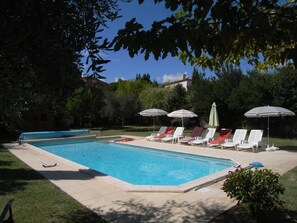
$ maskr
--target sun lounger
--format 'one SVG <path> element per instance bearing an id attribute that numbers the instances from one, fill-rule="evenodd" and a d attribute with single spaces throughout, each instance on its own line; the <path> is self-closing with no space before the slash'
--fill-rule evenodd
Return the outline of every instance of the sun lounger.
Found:
<path id="1" fill-rule="evenodd" d="M 180 143 L 189 143 L 189 142 L 194 140 L 201 135 L 201 134 L 203 130 L 203 128 L 199 127 L 195 127 L 192 132 L 191 136 L 187 136 L 180 139 L 179 142 Z"/>
<path id="2" fill-rule="evenodd" d="M 175 129 L 175 127 L 169 127 L 165 130 L 167 131 L 163 134 L 157 135 L 152 137 L 151 140 L 152 141 L 158 141 L 162 139 L 163 138 L 164 138 L 169 135 L 172 135 Z"/>
<path id="3" fill-rule="evenodd" d="M 216 128 L 208 128 L 205 137 L 198 137 L 194 140 L 189 142 L 189 144 L 194 145 L 205 144 L 213 138 L 216 131 Z"/>
<path id="4" fill-rule="evenodd" d="M 175 130 L 173 135 L 169 135 L 163 138 L 162 137 L 162 142 L 167 142 L 171 141 L 173 144 L 173 142 L 177 142 L 179 138 L 183 137 L 183 135 L 184 127 L 177 127 L 176 130 Z"/>
<path id="5" fill-rule="evenodd" d="M 218 146 L 224 142 L 225 142 L 226 139 L 228 139 L 231 133 L 231 129 L 221 129 L 220 132 L 219 136 L 216 138 L 208 142 L 208 147 Z"/>
<path id="6" fill-rule="evenodd" d="M 240 144 L 244 139 L 245 141 L 246 133 L 247 135 L 247 130 L 245 129 L 236 129 L 232 139 L 228 139 L 223 143 L 221 144 L 221 148 L 230 148 L 235 147 Z"/>
<path id="7" fill-rule="evenodd" d="M 167 127 L 165 126 L 161 126 L 158 132 L 159 133 L 153 133 L 149 136 L 145 137 L 145 139 L 150 141 L 150 139 L 151 141 L 153 137 L 156 136 L 160 135 L 165 134 Z"/>
<path id="8" fill-rule="evenodd" d="M 237 150 L 248 149 L 252 149 L 255 153 L 255 149 L 259 147 L 259 143 L 261 142 L 263 134 L 263 130 L 251 130 L 251 131 L 249 135 L 248 140 L 246 141 L 241 142 L 236 148 Z"/>

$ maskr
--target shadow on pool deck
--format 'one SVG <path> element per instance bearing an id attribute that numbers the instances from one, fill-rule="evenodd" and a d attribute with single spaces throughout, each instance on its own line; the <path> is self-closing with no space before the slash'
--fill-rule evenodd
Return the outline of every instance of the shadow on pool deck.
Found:
<path id="1" fill-rule="evenodd" d="M 121 207 L 118 209 L 109 209 L 108 212 L 96 207 L 93 211 L 97 213 L 104 218 L 109 222 L 118 223 L 122 222 L 125 223 L 148 222 L 164 222 L 168 223 L 173 222 L 207 222 L 220 213 L 222 209 L 226 209 L 218 202 L 213 201 L 197 202 L 191 203 L 183 201 L 184 202 L 180 202 L 173 200 L 169 200 L 164 204 L 160 206 L 155 206 L 150 203 L 146 204 L 134 200 L 130 200 L 126 202 L 120 201 L 115 202 Z M 205 205 L 206 202 L 209 205 Z"/>

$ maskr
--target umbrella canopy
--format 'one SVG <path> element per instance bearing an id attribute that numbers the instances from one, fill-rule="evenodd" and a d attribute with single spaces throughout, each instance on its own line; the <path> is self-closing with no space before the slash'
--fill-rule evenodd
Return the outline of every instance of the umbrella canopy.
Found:
<path id="1" fill-rule="evenodd" d="M 219 126 L 219 122 L 218 115 L 215 102 L 212 105 L 209 117 L 209 126 L 212 127 L 217 127 Z"/>
<path id="2" fill-rule="evenodd" d="M 160 116 L 168 114 L 169 113 L 161 109 L 151 108 L 153 109 L 147 109 L 140 112 L 139 111 L 139 115 L 144 116 L 146 116 L 153 117 L 153 123 L 154 129 L 153 129 L 155 132 L 155 119 L 154 117 L 156 116 Z"/>
<path id="3" fill-rule="evenodd" d="M 169 113 L 161 109 L 151 108 L 153 109 L 147 109 L 140 112 L 138 113 L 142 116 L 160 116 L 168 114 Z"/>
<path id="4" fill-rule="evenodd" d="M 294 116 L 295 114 L 295 113 L 285 108 L 281 107 L 273 106 L 269 106 L 269 105 L 267 106 L 255 107 L 244 114 L 245 116 L 249 118 L 266 117 L 268 118 L 268 124 L 267 131 L 268 143 L 267 147 L 269 147 L 269 117 L 273 117 L 288 116 Z"/>
<path id="5" fill-rule="evenodd" d="M 295 113 L 289 110 L 282 107 L 270 106 L 260 106 L 262 107 L 257 107 L 250 110 L 244 114 L 245 116 L 250 118 L 263 117 L 271 117 L 288 116 L 294 116 L 295 114 Z"/>
<path id="6" fill-rule="evenodd" d="M 198 115 L 197 115 L 191 111 L 183 109 L 179 110 L 177 110 L 172 112 L 166 115 L 169 117 L 177 118 L 181 118 L 182 120 L 182 128 L 183 126 L 183 118 L 187 118 L 198 117 Z"/>

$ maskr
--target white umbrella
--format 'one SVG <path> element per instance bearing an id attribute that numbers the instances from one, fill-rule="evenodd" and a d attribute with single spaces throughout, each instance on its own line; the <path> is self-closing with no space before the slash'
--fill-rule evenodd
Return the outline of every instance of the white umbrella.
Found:
<path id="1" fill-rule="evenodd" d="M 179 110 L 177 110 L 172 112 L 166 115 L 169 117 L 171 117 L 182 118 L 182 128 L 183 126 L 183 118 L 188 117 L 187 118 L 197 117 L 197 115 L 191 111 L 183 109 Z"/>
<path id="2" fill-rule="evenodd" d="M 156 116 L 160 116 L 168 114 L 169 113 L 161 109 L 151 108 L 153 109 L 147 109 L 140 112 L 138 113 L 142 116 L 144 116 L 153 117 L 153 122 L 154 130 L 155 132 L 155 119 L 154 117 Z"/>
<path id="3" fill-rule="evenodd" d="M 218 115 L 215 102 L 212 105 L 209 117 L 209 126 L 213 127 L 217 127 L 219 126 L 219 122 Z"/>
<path id="4" fill-rule="evenodd" d="M 269 147 L 269 117 L 273 117 L 288 116 L 294 116 L 295 114 L 295 113 L 289 110 L 282 107 L 271 106 L 267 105 L 269 106 L 263 106 L 254 108 L 245 113 L 244 115 L 249 118 L 266 117 L 268 118 L 268 124 L 267 131 L 268 143 L 267 147 Z"/>

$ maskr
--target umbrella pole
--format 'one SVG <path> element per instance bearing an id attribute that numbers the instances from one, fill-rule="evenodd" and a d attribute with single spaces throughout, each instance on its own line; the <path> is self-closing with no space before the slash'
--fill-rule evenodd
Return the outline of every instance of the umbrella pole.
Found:
<path id="1" fill-rule="evenodd" d="M 155 134 L 155 116 L 153 116 L 153 131 Z"/>
<path id="2" fill-rule="evenodd" d="M 269 147 L 269 115 L 268 117 L 268 122 L 267 133 L 268 139 L 268 143 L 267 147 Z"/>

